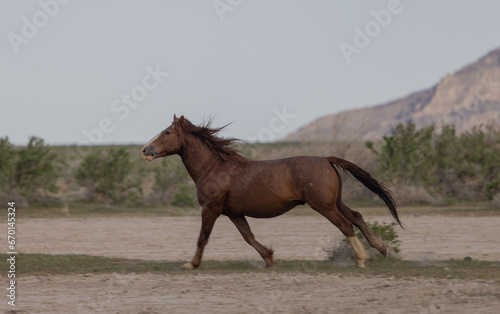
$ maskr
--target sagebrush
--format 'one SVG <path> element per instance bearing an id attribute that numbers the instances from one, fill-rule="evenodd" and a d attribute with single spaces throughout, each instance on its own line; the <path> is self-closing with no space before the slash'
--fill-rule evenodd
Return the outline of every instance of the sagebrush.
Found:
<path id="1" fill-rule="evenodd" d="M 388 243 L 390 248 L 389 255 L 393 258 L 399 258 L 399 254 L 400 250 L 399 245 L 400 241 L 398 239 L 399 236 L 395 227 L 397 223 L 380 223 L 376 221 L 372 222 L 366 221 L 367 227 L 371 230 L 384 241 Z M 332 243 L 323 249 L 327 252 L 328 260 L 330 260 L 342 264 L 351 264 L 355 262 L 356 257 L 352 248 L 347 238 L 343 238 L 340 242 Z M 374 259 L 383 258 L 378 251 L 372 248 L 368 243 L 360 231 L 356 227 L 355 231 L 356 235 L 360 240 L 369 256 L 369 259 Z"/>
<path id="2" fill-rule="evenodd" d="M 10 142 L 8 137 L 0 138 L 0 198 L 7 199 L 15 197 L 20 204 L 27 207 L 29 204 L 38 205 L 59 205 L 56 199 L 53 195 L 58 189 L 56 182 L 60 169 L 57 169 L 54 163 L 56 155 L 52 152 L 50 147 L 46 145 L 43 139 L 34 136 L 29 139 L 27 147 L 14 147 Z"/>
<path id="3" fill-rule="evenodd" d="M 87 155 L 82 161 L 75 174 L 76 181 L 82 186 L 87 188 L 89 193 L 88 197 L 90 201 L 119 203 L 129 201 L 139 201 L 142 193 L 142 189 L 139 183 L 131 181 L 129 177 L 133 165 L 128 154 L 123 147 L 118 149 L 99 150 Z"/>
<path id="4" fill-rule="evenodd" d="M 376 154 L 378 165 L 378 174 L 388 182 L 396 182 L 400 185 L 409 185 L 426 189 L 429 195 L 436 199 L 435 203 L 449 205 L 457 201 L 467 201 L 492 199 L 493 195 L 500 191 L 500 128 L 494 124 L 474 128 L 470 131 L 461 134 L 457 134 L 453 125 L 444 125 L 440 127 L 433 125 L 418 129 L 415 124 L 410 122 L 405 125 L 401 124 L 394 128 L 391 134 L 383 137 L 383 142 L 380 150 L 376 150 L 373 142 L 366 142 L 366 147 Z"/>

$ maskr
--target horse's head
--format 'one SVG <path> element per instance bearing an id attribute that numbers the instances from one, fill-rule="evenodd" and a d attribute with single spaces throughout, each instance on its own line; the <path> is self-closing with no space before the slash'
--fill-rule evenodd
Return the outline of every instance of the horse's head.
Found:
<path id="1" fill-rule="evenodd" d="M 185 123 L 191 123 L 182 116 L 178 119 L 174 114 L 174 119 L 172 124 L 169 127 L 162 131 L 147 143 L 142 149 L 142 155 L 145 160 L 151 161 L 157 158 L 175 154 L 179 153 L 182 146 L 183 140 L 182 141 L 183 135 L 182 125 Z"/>

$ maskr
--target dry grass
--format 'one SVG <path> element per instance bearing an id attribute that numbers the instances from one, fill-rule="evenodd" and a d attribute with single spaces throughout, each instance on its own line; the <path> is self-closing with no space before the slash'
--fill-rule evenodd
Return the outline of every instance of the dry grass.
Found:
<path id="1" fill-rule="evenodd" d="M 217 273 L 268 272 L 293 273 L 300 272 L 320 275 L 324 273 L 333 273 L 351 275 L 376 275 L 376 276 L 405 278 L 410 277 L 425 277 L 455 279 L 486 279 L 500 282 L 500 262 L 495 262 L 472 260 L 444 260 L 430 264 L 426 264 L 416 261 L 399 260 L 390 258 L 369 261 L 366 268 L 362 269 L 355 266 L 343 266 L 327 261 L 304 261 L 298 260 L 282 261 L 278 260 L 277 268 L 267 269 L 262 264 L 251 261 L 205 261 L 198 271 L 187 271 L 182 269 L 183 262 L 171 261 L 153 261 L 80 255 L 18 254 L 17 271 L 18 276 L 34 275 L 41 276 L 67 274 L 135 273 L 139 274 L 144 273 L 191 274 L 195 276 L 200 272 L 207 273 Z M 8 266 L 6 261 L 7 257 L 5 254 L 0 254 L 0 264 L 4 269 Z"/>

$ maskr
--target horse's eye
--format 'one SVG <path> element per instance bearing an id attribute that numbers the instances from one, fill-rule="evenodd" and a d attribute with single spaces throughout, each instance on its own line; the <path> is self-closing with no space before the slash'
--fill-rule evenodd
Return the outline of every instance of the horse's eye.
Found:
<path id="1" fill-rule="evenodd" d="M 171 133 L 168 131 L 166 131 L 165 134 L 168 135 Z"/>

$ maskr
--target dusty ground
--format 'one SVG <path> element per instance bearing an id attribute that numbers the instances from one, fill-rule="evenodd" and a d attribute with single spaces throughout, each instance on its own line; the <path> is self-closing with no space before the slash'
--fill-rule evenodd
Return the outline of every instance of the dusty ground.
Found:
<path id="1" fill-rule="evenodd" d="M 232 313 L 433 313 L 498 313 L 500 302 L 498 298 L 498 285 L 488 281 L 443 280 L 420 278 L 402 279 L 367 277 L 345 277 L 327 274 L 321 275 L 265 273 L 249 273 L 225 275 L 202 274 L 193 275 L 155 275 L 151 274 L 139 275 L 132 274 L 122 275 L 115 274 L 92 276 L 49 276 L 24 278 L 18 289 L 25 292 L 19 296 L 20 309 L 27 309 L 27 313 L 44 312 L 77 313 Z"/>
<path id="2" fill-rule="evenodd" d="M 18 249 L 25 253 L 77 254 L 84 254 L 100 256 L 133 258 L 151 260 L 189 260 L 194 253 L 201 223 L 200 217 L 188 216 L 184 217 L 105 217 L 95 218 L 21 219 L 18 224 Z M 410 216 L 404 218 L 405 230 L 399 231 L 403 259 L 417 260 L 433 258 L 437 259 L 462 258 L 466 256 L 482 260 L 500 260 L 500 239 L 495 231 L 500 224 L 500 217 L 484 217 Z M 335 243 L 344 237 L 339 230 L 322 217 L 318 216 L 282 216 L 271 219 L 248 219 L 258 242 L 275 248 L 275 259 L 322 259 L 327 255 L 322 248 L 331 243 Z M 204 259 L 222 260 L 261 259 L 256 251 L 244 241 L 234 225 L 225 217 L 221 217 L 216 223 L 209 242 L 205 250 Z M 366 217 L 366 221 L 390 222 L 389 216 Z"/>
<path id="3" fill-rule="evenodd" d="M 120 274 L 88 275 L 24 276 L 18 282 L 18 309 L 29 313 L 42 312 L 81 313 L 94 312 L 117 313 L 244 313 L 252 312 L 305 313 L 340 313 L 344 312 L 385 313 L 497 313 L 500 308 L 500 288 L 495 281 L 473 281 L 420 278 L 399 279 L 362 276 L 341 276 L 333 274 L 314 275 L 301 273 L 245 273 L 225 275 L 208 274 L 199 271 L 194 275 Z M 19 219 L 18 224 L 18 251 L 28 253 L 78 254 L 158 260 L 189 260 L 193 254 L 200 224 L 199 217 L 143 217 L 107 218 L 95 218 Z M 483 260 L 500 260 L 500 239 L 497 233 L 500 217 L 456 217 L 422 216 L 418 217 L 405 217 L 406 231 L 399 231 L 403 258 L 423 261 L 470 257 Z M 273 219 L 249 221 L 259 241 L 274 248 L 276 259 L 324 259 L 323 247 L 342 238 L 340 232 L 320 216 L 283 216 Z M 205 254 L 205 259 L 261 260 L 257 253 L 244 242 L 236 229 L 227 218 L 221 217 L 217 222 Z M 367 217 L 367 220 L 389 221 L 387 217 Z M 2 237 L 0 246 L 7 246 Z M 7 309 L 4 301 L 0 308 Z"/>

